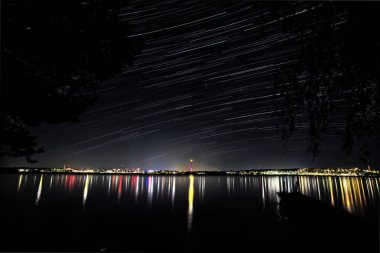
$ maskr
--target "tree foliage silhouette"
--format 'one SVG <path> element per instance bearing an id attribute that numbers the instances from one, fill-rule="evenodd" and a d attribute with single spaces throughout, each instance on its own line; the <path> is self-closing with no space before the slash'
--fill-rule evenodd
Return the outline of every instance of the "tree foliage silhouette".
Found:
<path id="1" fill-rule="evenodd" d="M 41 0 L 8 0 L 3 3 L 2 30 L 2 68 L 1 113 L 2 121 L 0 132 L 0 155 L 25 156 L 29 162 L 35 162 L 31 158 L 33 154 L 43 151 L 37 147 L 34 137 L 30 135 L 29 128 L 42 122 L 57 123 L 69 121 L 75 121 L 96 98 L 94 91 L 102 81 L 122 72 L 125 67 L 132 62 L 137 52 L 138 42 L 129 38 L 129 24 L 120 17 L 120 8 L 126 5 L 126 1 L 90 0 L 77 1 L 71 0 L 59 0 L 55 1 Z"/>
<path id="2" fill-rule="evenodd" d="M 360 158 L 365 160 L 369 154 L 368 142 L 373 134 L 378 133 L 380 126 L 380 36 L 376 29 L 376 24 L 380 24 L 380 3 L 372 2 L 365 3 L 345 2 L 303 2 L 299 3 L 285 3 L 279 4 L 274 12 L 288 33 L 296 37 L 295 41 L 297 52 L 291 64 L 281 68 L 275 82 L 275 98 L 278 121 L 278 126 L 282 134 L 283 141 L 285 145 L 296 129 L 300 119 L 308 123 L 310 150 L 315 157 L 320 150 L 319 144 L 321 137 L 329 131 L 342 136 L 343 140 L 343 149 L 350 155 L 354 147 L 358 146 L 360 150 Z M 344 131 L 334 130 L 334 114 L 338 111 L 344 118 Z"/>

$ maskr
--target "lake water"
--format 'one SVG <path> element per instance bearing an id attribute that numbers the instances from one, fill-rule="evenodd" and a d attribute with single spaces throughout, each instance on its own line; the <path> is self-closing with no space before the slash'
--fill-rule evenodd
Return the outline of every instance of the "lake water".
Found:
<path id="1" fill-rule="evenodd" d="M 117 250 L 128 251 L 193 250 L 200 251 L 208 247 L 221 250 L 238 246 L 264 249 L 277 248 L 267 242 L 277 242 L 292 238 L 292 227 L 280 209 L 277 192 L 284 190 L 293 192 L 296 179 L 298 179 L 301 193 L 330 204 L 372 222 L 379 223 L 380 187 L 380 178 L 342 177 L 240 176 L 155 176 L 129 175 L 86 175 L 52 174 L 0 174 L 0 208 L 2 232 L 6 231 L 1 238 L 0 250 L 25 251 L 63 251 L 112 251 Z"/>

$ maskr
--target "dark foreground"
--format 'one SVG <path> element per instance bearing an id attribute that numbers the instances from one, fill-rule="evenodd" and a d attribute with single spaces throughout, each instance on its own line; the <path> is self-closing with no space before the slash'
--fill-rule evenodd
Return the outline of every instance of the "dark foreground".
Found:
<path id="1" fill-rule="evenodd" d="M 298 242 L 293 245 L 295 251 L 300 252 L 309 245 L 313 245 L 313 250 L 323 252 L 329 251 L 334 252 L 379 252 L 379 222 L 371 222 L 362 218 L 352 215 L 339 209 L 325 203 L 306 196 L 298 192 L 291 193 L 283 192 L 279 192 L 280 202 L 280 207 L 284 214 L 292 224 L 293 228 L 293 242 Z M 287 248 L 290 248 L 291 244 L 287 244 Z M 352 233 L 356 231 L 359 233 Z"/>
<path id="2" fill-rule="evenodd" d="M 379 189 L 379 180 L 375 178 L 303 177 L 254 176 L 250 177 L 228 176 L 148 176 L 102 175 L 7 174 L 0 176 L 0 217 L 2 234 L 0 238 L 0 251 L 72 251 L 174 252 L 316 252 L 378 252 L 378 243 Z M 308 198 L 302 195 L 285 195 L 280 202 L 277 192 L 293 192 L 294 182 L 299 182 L 300 193 L 312 197 Z M 319 199 L 325 203 L 317 202 L 312 199 Z"/>

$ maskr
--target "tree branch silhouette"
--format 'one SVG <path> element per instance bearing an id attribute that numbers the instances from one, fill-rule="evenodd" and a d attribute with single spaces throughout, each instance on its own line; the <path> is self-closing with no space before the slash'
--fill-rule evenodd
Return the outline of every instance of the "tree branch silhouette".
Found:
<path id="1" fill-rule="evenodd" d="M 309 151 L 315 156 L 320 152 L 320 140 L 329 130 L 343 137 L 343 148 L 349 155 L 356 145 L 360 150 L 360 159 L 367 160 L 369 153 L 368 143 L 372 135 L 380 130 L 380 36 L 374 28 L 380 21 L 380 3 L 328 2 L 303 2 L 299 3 L 283 3 L 273 12 L 279 17 L 288 17 L 280 20 L 288 33 L 296 36 L 295 43 L 298 52 L 294 55 L 292 63 L 280 69 L 275 82 L 275 100 L 278 123 L 278 128 L 282 134 L 282 138 L 285 145 L 297 128 L 297 124 L 304 120 L 308 123 L 309 139 Z M 343 131 L 334 129 L 334 114 L 338 111 L 345 119 Z M 338 105 L 339 101 L 345 101 L 344 106 Z"/>
<path id="2" fill-rule="evenodd" d="M 2 41 L 2 76 L 1 112 L 2 122 L 0 132 L 0 156 L 24 156 L 30 162 L 33 154 L 42 152 L 35 142 L 35 137 L 31 136 L 29 128 L 43 122 L 56 123 L 78 120 L 78 116 L 96 99 L 95 91 L 100 83 L 123 71 L 127 65 L 131 64 L 138 50 L 140 42 L 128 37 L 130 29 L 129 24 L 120 17 L 120 8 L 126 5 L 127 1 L 87 0 L 82 1 L 60 0 L 56 1 L 40 0 L 8 0 L 3 3 Z"/>

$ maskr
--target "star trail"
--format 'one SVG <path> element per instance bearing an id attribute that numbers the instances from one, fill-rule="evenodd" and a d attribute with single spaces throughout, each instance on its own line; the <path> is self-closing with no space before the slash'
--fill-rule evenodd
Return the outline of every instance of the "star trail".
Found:
<path id="1" fill-rule="evenodd" d="M 294 61 L 297 36 L 284 31 L 278 22 L 288 17 L 275 17 L 267 7 L 246 1 L 143 1 L 134 0 L 119 13 L 124 20 L 130 22 L 132 29 L 130 36 L 143 41 L 142 48 L 132 66 L 128 67 L 125 72 L 102 84 L 98 91 L 99 101 L 80 117 L 80 122 L 55 125 L 43 125 L 32 129 L 41 144 L 46 147 L 45 153 L 37 156 L 39 165 L 61 166 L 68 164 L 98 168 L 118 166 L 163 169 L 187 168 L 187 163 L 190 158 L 194 159 L 194 169 L 243 169 L 336 166 L 352 165 L 354 160 L 344 155 L 339 138 L 331 134 L 323 143 L 324 151 L 313 161 L 307 151 L 307 124 L 300 124 L 286 149 L 282 146 L 281 137 L 275 126 L 273 99 L 276 94 L 272 83 L 279 69 Z M 337 112 L 333 126 L 338 129 L 344 128 L 344 120 Z M 342 109 L 345 101 L 341 100 Z"/>

